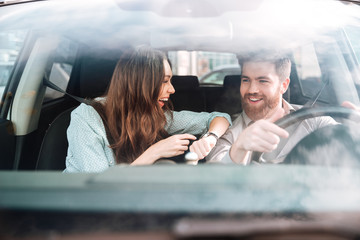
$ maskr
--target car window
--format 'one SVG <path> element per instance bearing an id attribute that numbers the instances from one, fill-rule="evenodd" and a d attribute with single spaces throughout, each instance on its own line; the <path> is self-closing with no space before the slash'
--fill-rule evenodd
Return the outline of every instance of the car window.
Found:
<path id="1" fill-rule="evenodd" d="M 108 239 L 118 239 L 125 235 L 133 239 L 301 239 L 358 239 L 360 235 L 360 113 L 340 106 L 347 100 L 359 107 L 360 77 L 355 70 L 360 70 L 360 5 L 351 0 L 130 0 L 0 1 L 0 93 L 3 97 L 0 108 L 0 239 Z M 279 67 L 267 64 L 265 73 L 257 75 L 263 68 L 255 64 L 256 79 L 250 73 L 241 83 L 239 57 L 277 55 L 278 51 L 287 57 L 281 77 L 290 75 L 290 81 L 278 82 Z M 144 57 L 128 62 L 129 51 L 147 47 L 165 53 L 171 61 L 173 80 L 168 82 L 169 69 L 161 53 L 155 62 Z M 194 154 L 185 154 L 197 144 L 203 153 L 215 153 L 210 147 L 216 146 L 220 151 L 216 159 L 210 157 L 196 160 Z M 225 137 L 213 130 L 215 122 L 224 122 L 232 119 L 230 128 L 224 127 Z M 74 99 L 46 86 L 45 79 L 76 97 Z M 269 151 L 268 145 L 276 149 L 261 159 L 258 151 Z M 274 126 L 269 120 L 281 125 L 289 134 Z M 234 163 L 245 155 L 248 161 Z M 270 111 L 282 107 L 284 111 Z M 314 102 L 310 109 L 305 104 Z M 202 148 L 201 143 L 209 143 Z"/>
<path id="2" fill-rule="evenodd" d="M 294 52 L 294 58 L 297 75 L 298 76 L 301 90 L 303 96 L 310 97 L 314 96 L 315 93 L 321 89 L 325 82 L 325 81 L 322 77 L 322 75 L 315 49 L 314 44 L 310 43 L 299 48 Z M 328 91 L 324 91 L 319 98 L 322 100 L 328 99 Z"/>
<path id="3" fill-rule="evenodd" d="M 360 61 L 360 29 L 356 27 L 352 26 L 349 26 L 345 28 L 345 31 L 352 46 L 352 48 L 359 63 Z"/>
<path id="4" fill-rule="evenodd" d="M 239 73 L 240 69 L 236 55 L 232 53 L 212 52 L 198 51 L 169 51 L 168 56 L 172 63 L 173 75 L 196 75 L 199 79 L 200 83 L 217 84 L 222 84 L 223 80 L 226 75 L 232 75 L 236 73 Z"/>
<path id="5" fill-rule="evenodd" d="M 352 75 L 350 70 L 352 67 L 347 61 L 348 49 L 341 49 L 342 44 L 338 44 L 341 39 L 341 33 L 339 32 L 325 37 L 322 41 L 326 41 L 327 44 L 317 41 L 303 45 L 295 50 L 293 53 L 296 71 L 301 91 L 301 95 L 307 98 L 309 102 L 316 100 L 317 103 L 322 104 L 329 104 L 336 105 L 348 98 L 355 102 L 358 97 L 356 91 L 350 91 L 349 89 L 355 88 L 355 83 L 358 81 L 355 75 Z M 347 83 L 348 92 L 346 97 L 343 90 L 341 90 Z M 343 82 L 339 81 L 340 78 L 345 80 Z"/>
<path id="6" fill-rule="evenodd" d="M 55 52 L 54 60 L 51 65 L 51 66 L 48 70 L 49 81 L 53 83 L 58 87 L 65 91 L 68 85 L 70 77 L 73 67 L 78 48 L 77 44 L 68 39 L 62 39 Z M 61 97 L 65 94 L 58 91 L 47 87 L 45 94 L 44 102 L 46 102 Z"/>
<path id="7" fill-rule="evenodd" d="M 350 55 L 354 54 L 355 55 L 355 59 L 353 60 L 353 64 L 351 68 L 351 72 L 353 76 L 354 81 L 357 85 L 357 89 L 358 87 L 360 90 L 360 66 L 359 68 L 360 62 L 360 31 L 357 27 L 353 26 L 348 26 L 344 28 L 344 30 L 350 45 L 348 49 L 349 49 Z"/>
<path id="8" fill-rule="evenodd" d="M 200 79 L 202 80 L 201 83 L 217 84 L 221 84 L 226 74 L 226 72 L 220 71 L 216 72 L 212 72 L 212 74 L 210 74 L 205 78 Z"/>
<path id="9" fill-rule="evenodd" d="M 2 96 L 6 86 L 9 81 L 12 71 L 15 65 L 16 60 L 23 45 L 27 31 L 23 30 L 10 30 L 6 31 L 0 31 L 0 99 Z"/>

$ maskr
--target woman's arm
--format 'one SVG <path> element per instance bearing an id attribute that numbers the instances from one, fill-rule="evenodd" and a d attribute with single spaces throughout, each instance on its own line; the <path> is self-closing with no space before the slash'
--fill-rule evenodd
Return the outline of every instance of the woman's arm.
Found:
<path id="1" fill-rule="evenodd" d="M 193 142 L 193 143 L 190 147 L 190 152 L 195 152 L 198 156 L 198 160 L 202 159 L 207 156 L 216 144 L 217 140 L 225 133 L 228 128 L 230 124 L 228 120 L 226 118 L 222 117 L 215 117 L 211 122 L 208 131 L 209 132 L 202 137 L 202 138 L 197 141 Z"/>
<path id="2" fill-rule="evenodd" d="M 219 137 L 221 137 L 226 131 L 230 125 L 229 121 L 226 118 L 222 117 L 216 117 L 211 121 L 208 132 L 211 132 L 215 134 Z"/>
<path id="3" fill-rule="evenodd" d="M 131 163 L 131 165 L 144 165 L 153 164 L 157 160 L 163 158 L 167 158 L 179 155 L 183 153 L 188 150 L 188 146 L 191 140 L 195 140 L 197 138 L 190 134 L 179 134 L 169 137 L 158 142 L 149 147 L 147 150 Z"/>
<path id="4" fill-rule="evenodd" d="M 177 134 L 162 140 L 158 142 L 150 147 L 134 161 L 131 165 L 142 165 L 153 164 L 157 160 L 162 158 L 166 158 L 176 156 L 182 154 L 187 151 L 189 146 L 190 140 L 196 140 L 196 137 L 190 134 Z M 218 138 L 213 135 L 208 135 L 193 143 L 190 147 L 190 151 L 195 152 L 199 156 L 204 156 L 198 159 L 204 158 L 211 150 L 215 145 Z M 229 126 L 229 122 L 223 117 L 215 117 L 211 122 L 209 127 L 209 131 L 219 137 L 223 135 Z"/>
<path id="5" fill-rule="evenodd" d="M 174 110 L 172 120 L 168 115 L 167 118 L 168 122 L 166 128 L 169 134 L 188 133 L 196 135 L 203 135 L 207 132 L 212 132 L 219 137 L 223 135 L 227 129 L 232 123 L 229 115 L 225 113 L 215 112 L 207 113 L 209 112 L 201 112 L 201 113 L 189 111 L 185 111 L 175 112 Z M 194 152 L 198 155 L 199 159 L 204 158 L 211 150 L 215 145 L 217 140 L 215 136 L 210 135 L 194 142 L 190 147 L 190 151 Z"/>
<path id="6" fill-rule="evenodd" d="M 181 112 L 174 111 L 171 118 L 171 114 L 166 114 L 167 119 L 167 123 L 164 129 L 171 135 L 187 133 L 194 135 L 202 135 L 206 133 L 211 128 L 211 124 L 215 118 L 220 117 L 225 118 L 221 120 L 223 121 L 225 119 L 230 125 L 232 124 L 231 119 L 229 115 L 225 113 L 215 112 L 207 113 L 209 112 L 204 112 L 180 111 Z"/>

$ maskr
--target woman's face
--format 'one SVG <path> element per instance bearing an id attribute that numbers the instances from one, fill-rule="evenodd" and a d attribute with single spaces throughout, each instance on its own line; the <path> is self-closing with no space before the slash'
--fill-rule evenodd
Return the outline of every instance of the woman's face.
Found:
<path id="1" fill-rule="evenodd" d="M 162 107 L 163 107 L 168 100 L 171 94 L 175 93 L 175 90 L 172 84 L 171 85 L 172 72 L 171 68 L 167 60 L 164 60 L 164 66 L 165 76 L 163 80 L 161 89 L 159 95 L 158 102 L 161 108 Z"/>

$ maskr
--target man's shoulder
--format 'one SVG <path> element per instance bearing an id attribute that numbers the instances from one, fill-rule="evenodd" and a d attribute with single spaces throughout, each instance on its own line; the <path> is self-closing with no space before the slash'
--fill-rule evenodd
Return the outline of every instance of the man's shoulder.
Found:
<path id="1" fill-rule="evenodd" d="M 235 136 L 236 137 L 242 132 L 245 127 L 245 123 L 242 114 L 239 114 L 233 121 L 233 123 L 231 127 L 227 130 L 226 134 L 228 135 L 230 134 Z"/>
<path id="2" fill-rule="evenodd" d="M 233 119 L 233 123 L 232 127 L 243 126 L 244 122 L 242 114 L 244 113 L 242 111 L 241 113 L 236 115 L 237 116 Z"/>

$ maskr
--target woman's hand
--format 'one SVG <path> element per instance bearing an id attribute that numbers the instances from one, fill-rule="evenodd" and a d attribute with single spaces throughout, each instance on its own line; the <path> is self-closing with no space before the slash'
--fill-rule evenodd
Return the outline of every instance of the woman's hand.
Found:
<path id="1" fill-rule="evenodd" d="M 198 157 L 198 160 L 202 159 L 207 156 L 215 145 L 217 141 L 217 140 L 214 136 L 210 135 L 208 137 L 202 138 L 197 141 L 193 142 L 193 143 L 190 147 L 190 151 L 196 153 Z"/>
<path id="2" fill-rule="evenodd" d="M 215 145 L 217 141 L 216 137 L 212 135 L 208 135 L 210 136 L 204 137 L 202 138 L 197 141 L 193 142 L 191 146 L 190 147 L 190 151 L 196 153 L 198 157 L 198 160 L 205 158 L 210 152 Z M 210 125 L 208 131 L 215 134 L 219 137 L 223 135 L 228 128 L 230 124 L 226 118 L 224 117 L 215 117 L 210 123 Z"/>
<path id="3" fill-rule="evenodd" d="M 171 157 L 183 154 L 184 152 L 188 150 L 188 147 L 190 143 L 190 140 L 196 140 L 196 137 L 190 134 L 177 134 L 179 135 L 174 135 L 165 139 L 162 140 L 151 146 L 150 148 L 154 148 L 154 151 L 156 151 L 156 155 L 160 158 L 164 158 Z"/>
<path id="4" fill-rule="evenodd" d="M 190 140 L 196 140 L 196 137 L 190 134 L 178 134 L 159 141 L 151 146 L 130 165 L 138 165 L 153 164 L 157 160 L 161 158 L 166 158 L 176 156 L 182 154 L 187 151 L 189 146 Z"/>

